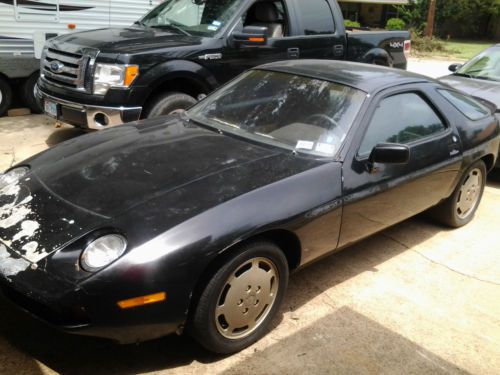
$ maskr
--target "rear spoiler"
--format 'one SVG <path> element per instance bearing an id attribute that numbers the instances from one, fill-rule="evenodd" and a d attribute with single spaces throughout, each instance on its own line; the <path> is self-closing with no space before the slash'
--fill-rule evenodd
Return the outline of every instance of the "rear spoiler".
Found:
<path id="1" fill-rule="evenodd" d="M 477 97 L 478 96 L 473 96 L 473 98 L 481 103 L 491 110 L 491 111 L 494 115 L 495 113 L 500 114 L 500 108 L 499 108 L 493 103 L 483 98 Z"/>

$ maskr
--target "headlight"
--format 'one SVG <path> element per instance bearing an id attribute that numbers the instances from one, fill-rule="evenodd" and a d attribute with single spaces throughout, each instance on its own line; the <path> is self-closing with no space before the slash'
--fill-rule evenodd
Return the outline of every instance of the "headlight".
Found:
<path id="1" fill-rule="evenodd" d="M 84 270 L 91 272 L 104 267 L 108 265 L 120 257 L 124 252 L 127 245 L 127 241 L 123 236 L 116 234 L 110 234 L 98 238 L 89 244 L 81 254 L 81 265 Z"/>
<path id="2" fill-rule="evenodd" d="M 139 74 L 139 69 L 137 65 L 127 65 L 105 64 L 101 64 L 97 63 L 94 76 L 94 94 L 105 95 L 110 87 L 123 88 L 128 88 L 133 82 Z"/>
<path id="3" fill-rule="evenodd" d="M 6 186 L 19 180 L 26 175 L 29 171 L 29 167 L 23 166 L 22 167 L 18 167 L 11 170 L 5 173 L 0 175 L 0 189 L 4 188 Z"/>

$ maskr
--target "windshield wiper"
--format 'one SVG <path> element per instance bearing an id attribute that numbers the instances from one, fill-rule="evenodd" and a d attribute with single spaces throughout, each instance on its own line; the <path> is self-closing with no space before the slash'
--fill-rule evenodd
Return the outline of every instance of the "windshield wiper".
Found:
<path id="1" fill-rule="evenodd" d="M 473 76 L 469 74 L 461 73 L 454 73 L 454 75 L 468 78 L 473 78 Z"/>
<path id="2" fill-rule="evenodd" d="M 145 26 L 145 25 L 142 21 L 138 20 L 139 21 L 136 21 L 133 23 L 141 26 Z"/>
<path id="3" fill-rule="evenodd" d="M 153 25 L 149 27 L 153 28 L 157 28 L 161 29 L 164 28 L 168 28 L 173 29 L 187 36 L 193 36 L 185 30 L 178 26 L 170 23 L 171 24 L 157 25 Z"/>

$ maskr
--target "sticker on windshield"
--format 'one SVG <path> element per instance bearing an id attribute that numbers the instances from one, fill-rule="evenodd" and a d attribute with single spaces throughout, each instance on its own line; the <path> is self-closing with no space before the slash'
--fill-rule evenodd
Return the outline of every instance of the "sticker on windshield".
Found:
<path id="1" fill-rule="evenodd" d="M 206 28 L 209 30 L 213 31 L 217 31 L 218 29 L 218 27 L 216 26 L 210 25 Z"/>
<path id="2" fill-rule="evenodd" d="M 222 24 L 220 21 L 214 20 L 212 23 L 213 27 L 214 26 L 220 27 Z"/>
<path id="3" fill-rule="evenodd" d="M 316 146 L 316 147 L 315 151 L 326 154 L 331 155 L 334 153 L 335 149 L 334 145 L 329 144 L 325 143 L 318 143 Z"/>
<path id="4" fill-rule="evenodd" d="M 314 142 L 310 141 L 307 141 L 299 140 L 296 145 L 295 149 L 301 149 L 308 150 L 312 150 L 314 146 Z"/>

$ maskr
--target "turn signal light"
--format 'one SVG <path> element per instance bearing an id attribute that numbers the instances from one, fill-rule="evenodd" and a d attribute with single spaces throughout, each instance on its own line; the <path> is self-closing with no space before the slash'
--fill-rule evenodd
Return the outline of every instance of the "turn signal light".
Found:
<path id="1" fill-rule="evenodd" d="M 158 293 L 152 294 L 144 296 L 132 298 L 116 302 L 121 309 L 126 309 L 141 306 L 160 302 L 165 301 L 167 297 L 165 292 L 160 292 Z"/>
<path id="2" fill-rule="evenodd" d="M 265 38 L 259 37 L 252 37 L 248 38 L 248 41 L 253 42 L 263 43 L 265 42 Z"/>
<path id="3" fill-rule="evenodd" d="M 139 74 L 139 67 L 136 65 L 131 65 L 126 67 L 125 75 L 124 84 L 125 87 L 129 87 Z"/>

